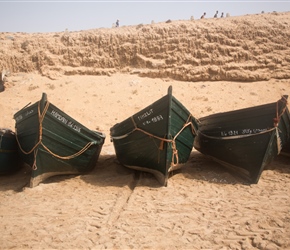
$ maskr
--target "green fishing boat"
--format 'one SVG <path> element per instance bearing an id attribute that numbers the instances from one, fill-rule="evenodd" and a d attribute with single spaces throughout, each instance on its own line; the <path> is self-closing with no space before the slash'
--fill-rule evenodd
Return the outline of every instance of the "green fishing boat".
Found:
<path id="1" fill-rule="evenodd" d="M 120 123 L 114 125 L 110 130 L 111 139 L 113 142 L 118 161 L 123 165 L 129 168 L 153 173 L 158 180 L 163 185 L 167 185 L 168 176 L 170 172 L 181 167 L 188 159 L 192 150 L 194 141 L 198 127 L 197 121 L 190 113 L 172 94 L 172 87 L 168 87 L 168 94 L 142 110 Z"/>
<path id="2" fill-rule="evenodd" d="M 81 124 L 52 104 L 47 101 L 47 95 L 43 93 L 41 100 L 31 105 L 26 106 L 15 114 L 14 118 L 16 122 L 16 136 L 23 161 L 32 167 L 32 171 L 30 183 L 30 187 L 34 187 L 46 179 L 51 176 L 67 174 L 83 174 L 92 170 L 95 166 L 100 154 L 106 136 L 100 132 L 90 130 Z"/>
<path id="3" fill-rule="evenodd" d="M 210 115 L 199 119 L 200 123 L 198 134 L 194 142 L 194 147 L 202 153 L 209 156 L 213 159 L 229 169 L 234 173 L 239 175 L 251 183 L 256 184 L 259 180 L 262 172 L 280 152 L 289 139 L 290 131 L 290 120 L 289 111 L 287 107 L 287 100 L 288 96 L 284 96 L 276 102 L 266 104 L 238 110 Z"/>
<path id="4" fill-rule="evenodd" d="M 0 131 L 0 174 L 7 174 L 12 173 L 18 170 L 21 166 L 21 162 L 19 158 L 18 151 L 18 147 L 15 134 L 12 130 L 3 128 L 1 128 Z"/>

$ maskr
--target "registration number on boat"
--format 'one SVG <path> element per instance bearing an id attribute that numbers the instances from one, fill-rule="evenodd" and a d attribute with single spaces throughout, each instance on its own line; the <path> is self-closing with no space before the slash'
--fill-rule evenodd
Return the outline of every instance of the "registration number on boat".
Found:
<path id="1" fill-rule="evenodd" d="M 81 132 L 81 128 L 73 122 L 69 120 L 57 112 L 58 111 L 52 110 L 51 113 L 53 116 L 61 122 L 65 124 L 73 129 L 78 132 Z"/>
<path id="2" fill-rule="evenodd" d="M 267 130 L 268 129 L 259 129 L 255 128 L 253 129 L 247 129 L 237 130 L 221 131 L 221 136 L 225 137 L 226 136 L 233 136 L 242 135 L 257 134 Z"/>

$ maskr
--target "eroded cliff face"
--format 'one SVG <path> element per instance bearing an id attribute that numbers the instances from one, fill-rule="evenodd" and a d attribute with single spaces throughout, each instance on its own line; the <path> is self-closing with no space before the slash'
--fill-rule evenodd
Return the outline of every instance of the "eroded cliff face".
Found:
<path id="1" fill-rule="evenodd" d="M 215 19 L 192 20 L 133 26 L 72 32 L 46 33 L 0 33 L 0 69 L 7 69 L 11 72 L 29 72 L 36 71 L 53 79 L 63 74 L 70 75 L 78 74 L 97 75 L 109 75 L 119 71 L 148 77 L 167 78 L 185 81 L 216 81 L 220 80 L 239 81 L 253 81 L 266 80 L 271 78 L 290 79 L 290 12 L 284 13 L 274 13 Z"/>

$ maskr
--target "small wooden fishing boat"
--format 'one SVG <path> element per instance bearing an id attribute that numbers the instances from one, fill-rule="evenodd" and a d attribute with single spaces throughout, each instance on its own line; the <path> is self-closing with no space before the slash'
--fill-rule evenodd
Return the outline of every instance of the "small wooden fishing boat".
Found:
<path id="1" fill-rule="evenodd" d="M 90 130 L 47 101 L 47 95 L 43 93 L 41 100 L 32 105 L 28 105 L 14 115 L 16 123 L 16 136 L 23 161 L 32 167 L 32 171 L 30 183 L 30 187 L 34 187 L 44 180 L 51 176 L 66 174 L 83 174 L 92 170 L 95 166 L 100 154 L 101 149 L 104 143 L 105 135 L 99 132 Z"/>
<path id="2" fill-rule="evenodd" d="M 284 96 L 276 102 L 238 110 L 210 115 L 199 119 L 200 123 L 198 134 L 194 143 L 194 147 L 202 153 L 211 157 L 218 162 L 244 177 L 252 183 L 258 183 L 261 173 L 268 165 L 272 161 L 274 157 L 278 155 L 283 147 L 289 139 L 290 123 L 290 118 L 287 106 L 287 100 L 288 96 Z"/>
<path id="3" fill-rule="evenodd" d="M 198 128 L 198 124 L 195 118 L 190 113 L 172 94 L 172 87 L 168 87 L 168 94 L 142 110 L 120 123 L 115 124 L 110 130 L 111 140 L 113 141 L 118 161 L 123 165 L 129 168 L 153 173 L 160 183 L 166 186 L 169 172 L 174 170 L 180 168 L 182 163 L 185 163 L 188 159 L 192 150 L 195 136 Z"/>
<path id="4" fill-rule="evenodd" d="M 3 128 L 1 128 L 0 131 L 0 174 L 6 174 L 14 172 L 18 170 L 21 166 L 21 162 L 19 158 L 18 151 L 18 147 L 15 134 L 12 130 Z"/>

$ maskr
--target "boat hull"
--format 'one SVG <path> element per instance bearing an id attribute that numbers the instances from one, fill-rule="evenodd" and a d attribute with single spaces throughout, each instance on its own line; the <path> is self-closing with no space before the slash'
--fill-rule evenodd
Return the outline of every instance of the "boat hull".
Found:
<path id="1" fill-rule="evenodd" d="M 153 173 L 159 182 L 163 185 L 167 185 L 168 173 L 181 167 L 181 164 L 187 162 L 193 147 L 193 143 L 196 133 L 198 125 L 195 119 L 190 113 L 176 98 L 172 96 L 172 90 L 170 86 L 167 95 L 120 123 L 114 125 L 110 130 L 111 140 L 113 141 L 116 154 L 118 161 L 126 167 L 143 171 Z"/>
<path id="2" fill-rule="evenodd" d="M 17 112 L 14 116 L 16 123 L 16 132 L 21 155 L 24 161 L 32 167 L 30 187 L 34 187 L 47 178 L 51 176 L 67 174 L 83 174 L 92 170 L 95 166 L 100 154 L 105 139 L 105 135 L 99 132 L 90 130 L 59 109 L 55 106 L 47 101 L 45 93 L 40 101 Z"/>
<path id="3" fill-rule="evenodd" d="M 258 183 L 261 173 L 278 154 L 289 139 L 290 121 L 289 112 L 287 108 L 287 96 L 285 96 L 277 102 L 244 109 L 211 115 L 200 119 L 199 131 L 194 143 L 194 147 L 202 153 L 211 157 L 218 162 L 227 167 L 234 172 L 242 176 L 252 183 Z"/>
<path id="4" fill-rule="evenodd" d="M 8 129 L 0 129 L 0 174 L 7 174 L 12 173 L 18 170 L 21 166 L 21 162 L 19 158 L 18 151 L 18 147 L 16 139 L 15 133 Z"/>
<path id="5" fill-rule="evenodd" d="M 285 156 L 290 157 L 290 131 L 289 134 L 288 138 L 289 138 L 287 142 L 286 144 L 285 142 L 285 146 L 284 144 L 281 152 L 281 154 Z M 289 118 L 290 116 L 288 108 L 286 111 L 285 111 Z"/>
<path id="6" fill-rule="evenodd" d="M 290 157 L 290 142 L 289 142 L 284 146 L 283 147 L 281 153 L 281 154 L 285 156 Z"/>

